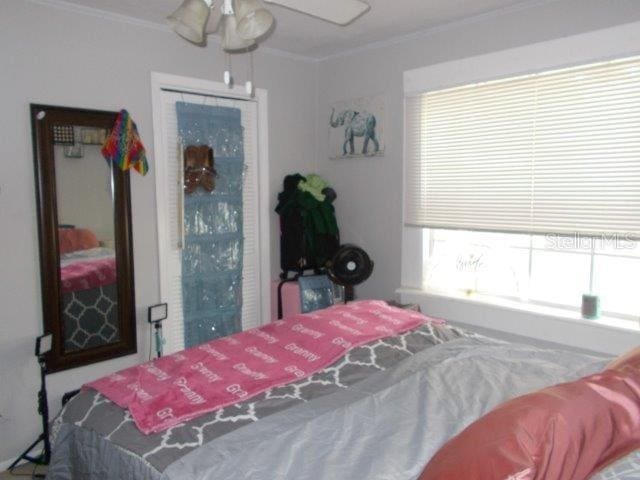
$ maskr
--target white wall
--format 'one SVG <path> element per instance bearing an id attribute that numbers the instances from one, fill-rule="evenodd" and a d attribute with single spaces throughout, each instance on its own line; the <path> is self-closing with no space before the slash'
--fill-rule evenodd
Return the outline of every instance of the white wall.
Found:
<path id="1" fill-rule="evenodd" d="M 145 323 L 146 307 L 158 302 L 157 253 L 150 72 L 155 71 L 209 79 L 221 80 L 225 63 L 217 45 L 202 49 L 191 45 L 167 31 L 78 14 L 24 0 L 1 0 L 0 5 L 0 106 L 0 224 L 2 228 L 0 255 L 0 422 L 0 464 L 14 458 L 35 438 L 39 425 L 36 413 L 37 367 L 33 352 L 35 338 L 42 330 L 34 179 L 29 112 L 29 102 L 112 110 L 126 107 L 136 121 L 150 155 L 151 170 L 146 178 L 132 172 L 132 200 L 138 339 L 138 354 L 49 376 L 52 410 L 57 413 L 61 394 L 105 373 L 137 363 L 148 355 L 149 332 Z M 315 159 L 315 100 L 316 65 L 273 54 L 257 53 L 255 60 L 255 85 L 269 91 L 271 212 L 284 174 L 294 170 L 313 170 Z M 274 276 L 276 272 L 278 244 L 276 216 L 272 214 L 272 244 Z M 237 80 L 244 81 L 246 61 L 240 58 L 236 74 Z"/>
<path id="2" fill-rule="evenodd" d="M 403 115 L 403 71 L 456 59 L 464 58 L 640 20 L 640 6 L 636 0 L 555 0 L 529 3 L 529 8 L 511 9 L 433 30 L 429 33 L 371 48 L 323 61 L 319 67 L 317 135 L 319 172 L 326 177 L 338 193 L 336 207 L 343 240 L 359 244 L 368 250 L 375 262 L 373 278 L 357 289 L 361 297 L 391 298 L 401 283 L 402 189 Z M 335 101 L 383 93 L 386 100 L 385 157 L 338 160 L 329 160 L 327 144 L 330 104 Z"/>
<path id="3" fill-rule="evenodd" d="M 99 145 L 83 145 L 83 156 L 79 158 L 67 158 L 64 153 L 65 147 L 57 144 L 54 148 L 58 218 L 59 224 L 73 225 L 78 228 L 88 229 L 95 233 L 99 241 L 108 243 L 114 241 L 114 217 L 113 212 L 111 164 L 105 161 Z"/>

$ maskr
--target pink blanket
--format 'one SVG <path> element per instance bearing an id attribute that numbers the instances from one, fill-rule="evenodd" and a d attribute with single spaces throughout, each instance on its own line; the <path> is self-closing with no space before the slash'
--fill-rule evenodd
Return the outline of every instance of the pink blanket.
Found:
<path id="1" fill-rule="evenodd" d="M 116 266 L 115 257 L 88 260 L 81 260 L 61 267 L 60 270 L 62 285 L 62 293 L 67 293 L 91 289 L 106 285 L 112 284 L 116 282 Z"/>
<path id="2" fill-rule="evenodd" d="M 441 322 L 412 311 L 407 311 L 392 307 L 381 301 L 360 301 L 307 314 L 298 315 L 257 328 L 206 343 L 196 347 L 118 372 L 85 385 L 97 390 L 123 408 L 128 408 L 138 428 L 145 434 L 159 432 L 204 414 L 248 399 L 271 388 L 291 383 L 310 376 L 332 364 L 354 347 L 413 329 L 428 321 Z"/>

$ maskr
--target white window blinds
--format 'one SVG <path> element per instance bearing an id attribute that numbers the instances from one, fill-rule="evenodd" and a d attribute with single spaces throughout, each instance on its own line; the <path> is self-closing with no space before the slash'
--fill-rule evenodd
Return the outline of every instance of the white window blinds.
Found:
<path id="1" fill-rule="evenodd" d="M 577 234 L 590 235 L 629 234 L 640 238 L 640 58 L 632 58 L 424 93 L 406 98 L 405 223 L 409 225 L 437 228 L 454 228 L 512 232 Z"/>

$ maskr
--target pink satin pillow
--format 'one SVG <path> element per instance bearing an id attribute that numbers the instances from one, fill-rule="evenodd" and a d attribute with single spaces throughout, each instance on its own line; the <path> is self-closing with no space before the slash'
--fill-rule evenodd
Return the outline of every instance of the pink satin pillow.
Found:
<path id="1" fill-rule="evenodd" d="M 640 347 L 636 347 L 636 348 L 619 357 L 607 366 L 607 369 L 615 369 L 629 365 L 635 368 L 640 369 Z"/>
<path id="2" fill-rule="evenodd" d="M 443 446 L 427 465 L 418 480 L 585 480 L 612 462 L 640 447 L 640 350 L 633 356 L 626 355 L 603 372 L 569 383 L 557 385 L 505 402 L 474 423 Z"/>
<path id="3" fill-rule="evenodd" d="M 59 228 L 58 231 L 60 255 L 80 250 L 85 250 L 98 247 L 99 246 L 99 242 L 96 236 L 92 231 L 87 229 L 65 228 Z"/>

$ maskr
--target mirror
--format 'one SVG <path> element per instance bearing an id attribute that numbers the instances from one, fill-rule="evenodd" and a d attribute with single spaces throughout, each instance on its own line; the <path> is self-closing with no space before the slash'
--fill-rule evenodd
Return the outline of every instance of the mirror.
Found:
<path id="1" fill-rule="evenodd" d="M 53 347 L 47 358 L 48 372 L 59 371 L 136 352 L 135 319 L 129 176 L 103 157 L 101 148 L 116 118 L 115 112 L 32 105 L 31 110 L 34 145 L 39 231 L 44 331 L 53 335 Z"/>

